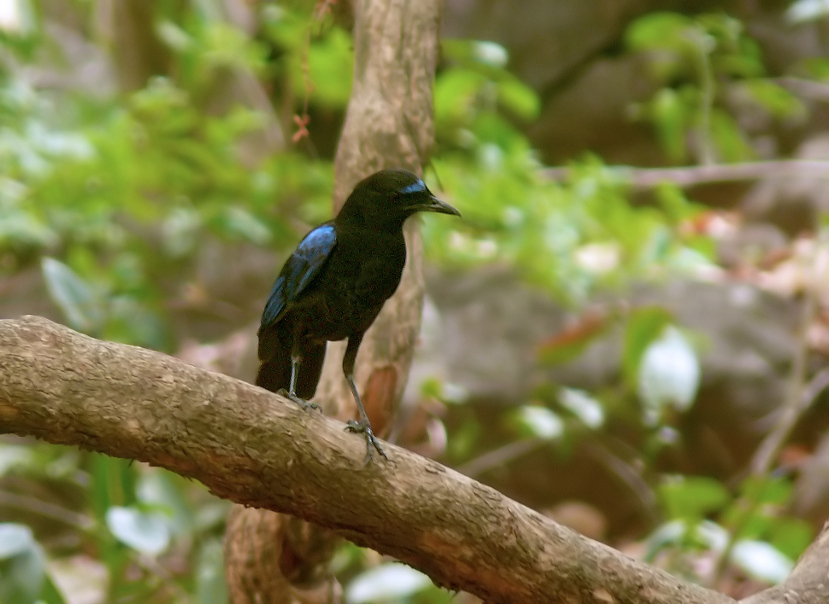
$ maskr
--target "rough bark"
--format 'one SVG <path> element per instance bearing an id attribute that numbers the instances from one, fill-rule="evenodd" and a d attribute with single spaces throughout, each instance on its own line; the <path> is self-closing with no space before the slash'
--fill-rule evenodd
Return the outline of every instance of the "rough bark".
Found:
<path id="1" fill-rule="evenodd" d="M 543 602 L 708 604 L 734 602 L 725 596 L 684 582 L 660 570 L 635 561 L 606 546 L 586 539 L 470 478 L 390 444 L 385 445 L 392 461 L 363 465 L 365 442 L 360 436 L 345 432 L 341 423 L 317 413 L 305 412 L 289 401 L 241 381 L 193 367 L 166 355 L 130 346 L 99 341 L 38 317 L 0 321 L 0 431 L 86 448 L 163 467 L 201 481 L 215 494 L 241 504 L 289 514 L 328 528 L 343 537 L 399 559 L 428 574 L 440 586 L 468 591 L 489 602 L 518 604 Z M 825 580 L 829 555 L 829 534 L 825 531 L 801 559 L 787 582 L 752 598 L 750 603 L 791 602 L 810 604 L 829 601 L 829 583 Z"/>
<path id="2" fill-rule="evenodd" d="M 354 32 L 355 60 L 352 92 L 335 163 L 334 211 L 340 207 L 355 183 L 371 173 L 387 167 L 402 167 L 418 173 L 433 142 L 432 89 L 438 50 L 440 0 L 360 0 L 354 3 Z M 268 602 L 315 602 L 325 582 L 324 566 L 336 542 L 329 532 L 263 511 L 247 512 L 232 511 L 225 541 L 226 562 L 230 591 L 236 604 Z M 355 379 L 376 435 L 386 435 L 405 385 L 419 328 L 423 299 L 422 253 L 416 220 L 406 224 L 408 258 L 401 284 L 363 340 L 358 357 Z M 330 344 L 317 397 L 328 415 L 344 420 L 355 417 L 356 408 L 341 369 L 345 343 Z M 246 520 L 243 532 L 236 520 L 243 515 Z"/>
<path id="3" fill-rule="evenodd" d="M 98 18 L 102 31 L 112 40 L 112 50 L 120 89 L 127 93 L 144 87 L 152 76 L 168 74 L 171 62 L 169 49 L 160 41 L 155 32 L 155 3 L 144 0 L 122 0 L 113 2 L 100 2 L 98 8 Z"/>

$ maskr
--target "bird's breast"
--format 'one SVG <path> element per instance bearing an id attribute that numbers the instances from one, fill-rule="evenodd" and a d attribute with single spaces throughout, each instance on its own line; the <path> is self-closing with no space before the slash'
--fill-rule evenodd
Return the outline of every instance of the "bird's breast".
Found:
<path id="1" fill-rule="evenodd" d="M 319 286 L 307 299 L 303 309 L 296 309 L 303 314 L 308 336 L 315 339 L 340 340 L 367 329 L 378 315 L 384 303 L 397 290 L 405 263 L 406 250 L 402 238 L 399 246 L 394 241 L 386 242 L 363 238 L 359 247 L 353 249 L 348 245 L 349 241 L 339 241 L 337 251 L 330 259 L 319 279 Z"/>

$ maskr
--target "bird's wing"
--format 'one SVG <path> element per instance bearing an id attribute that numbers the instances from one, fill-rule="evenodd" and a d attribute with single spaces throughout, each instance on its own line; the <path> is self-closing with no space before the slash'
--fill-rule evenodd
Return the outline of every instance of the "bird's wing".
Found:
<path id="1" fill-rule="evenodd" d="M 310 284 L 320 271 L 330 256 L 336 245 L 336 232 L 333 224 L 327 223 L 312 230 L 300 243 L 284 266 L 274 285 L 271 293 L 263 312 L 260 330 L 274 324 L 279 321 L 286 310 Z"/>

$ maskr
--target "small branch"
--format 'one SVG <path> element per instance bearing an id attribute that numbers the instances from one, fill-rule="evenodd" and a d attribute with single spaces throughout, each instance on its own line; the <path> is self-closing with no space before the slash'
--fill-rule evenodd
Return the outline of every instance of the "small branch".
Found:
<path id="1" fill-rule="evenodd" d="M 503 466 L 517 458 L 522 456 L 539 447 L 549 443 L 549 440 L 537 438 L 532 438 L 511 442 L 496 449 L 483 454 L 459 467 L 455 469 L 460 473 L 469 477 L 474 477 L 492 469 Z"/>
<path id="2" fill-rule="evenodd" d="M 777 83 L 787 88 L 794 93 L 802 97 L 822 102 L 829 102 L 829 85 L 824 84 L 816 81 L 792 77 L 783 77 L 775 80 Z"/>
<path id="3" fill-rule="evenodd" d="M 7 491 L 0 491 L 0 505 L 35 514 L 64 523 L 80 531 L 86 531 L 95 527 L 92 519 L 86 516 L 36 498 Z"/>
<path id="4" fill-rule="evenodd" d="M 813 160 L 781 160 L 758 162 L 665 168 L 641 168 L 626 166 L 607 166 L 606 171 L 620 182 L 638 189 L 649 189 L 668 182 L 684 188 L 708 184 L 748 181 L 772 178 L 829 178 L 829 161 Z M 574 169 L 566 167 L 547 168 L 541 172 L 548 178 L 557 182 L 562 182 L 571 178 Z"/>
<path id="5" fill-rule="evenodd" d="M 716 604 L 734 601 L 727 597 L 680 580 L 659 569 L 635 561 L 606 546 L 580 536 L 491 489 L 436 463 L 386 443 L 391 462 L 375 460 L 363 467 L 365 441 L 344 431 L 342 424 L 315 412 L 305 412 L 288 400 L 241 381 L 200 369 L 162 354 L 135 347 L 99 341 L 38 317 L 0 321 L 0 432 L 34 436 L 53 443 L 73 445 L 119 457 L 141 460 L 202 481 L 214 494 L 242 504 L 290 514 L 331 529 L 354 542 L 392 556 L 428 574 L 440 586 L 468 591 L 491 603 L 536 603 L 540 602 Z"/>

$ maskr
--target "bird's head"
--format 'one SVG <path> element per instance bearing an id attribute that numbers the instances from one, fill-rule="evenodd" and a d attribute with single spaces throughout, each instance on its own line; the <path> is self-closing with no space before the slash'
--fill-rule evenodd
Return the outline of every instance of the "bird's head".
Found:
<path id="1" fill-rule="evenodd" d="M 414 174 L 405 170 L 391 169 L 377 172 L 358 183 L 340 211 L 340 216 L 360 216 L 363 220 L 379 225 L 400 225 L 406 218 L 418 212 L 433 212 L 460 216 L 458 210 L 434 196 L 422 180 Z"/>

